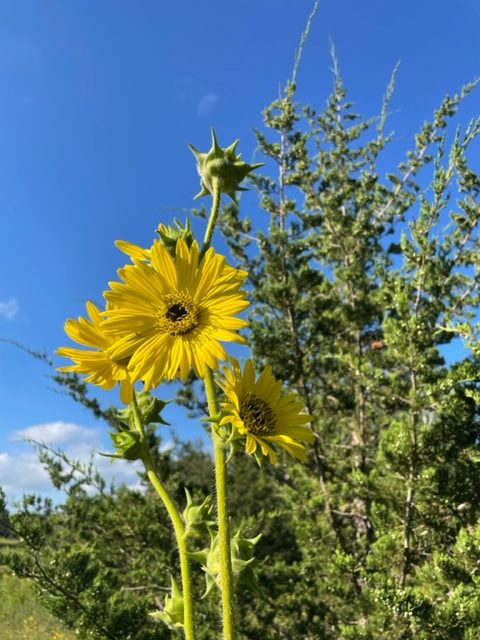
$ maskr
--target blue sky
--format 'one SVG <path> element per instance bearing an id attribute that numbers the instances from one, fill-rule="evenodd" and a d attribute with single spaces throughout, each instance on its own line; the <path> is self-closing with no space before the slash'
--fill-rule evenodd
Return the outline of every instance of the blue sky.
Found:
<path id="1" fill-rule="evenodd" d="M 250 160 L 256 146 L 252 128 L 261 127 L 261 110 L 273 100 L 291 73 L 295 50 L 314 2 L 299 0 L 202 0 L 165 1 L 85 0 L 79 2 L 56 0 L 3 0 L 0 4 L 0 213 L 1 229 L 0 338 L 17 341 L 51 355 L 58 346 L 69 343 L 62 330 L 65 319 L 83 314 L 85 300 L 101 301 L 101 294 L 123 261 L 113 242 L 119 238 L 148 245 L 159 222 L 169 222 L 174 215 L 183 219 L 199 186 L 189 142 L 205 151 L 210 145 L 210 125 L 216 128 L 221 145 L 240 137 L 243 157 Z M 385 87 L 396 61 L 402 62 L 389 125 L 397 133 L 385 160 L 392 170 L 412 143 L 414 134 L 444 96 L 480 74 L 479 0 L 405 0 L 401 3 L 376 0 L 321 0 L 298 74 L 298 97 L 321 109 L 331 87 L 329 37 L 335 42 L 343 78 L 358 112 L 368 116 L 378 112 Z M 8 343 L 0 342 L 0 485 L 6 485 L 10 498 L 24 490 L 47 490 L 48 486 L 31 450 L 17 440 L 19 433 L 45 439 L 82 458 L 91 448 L 107 448 L 106 429 L 72 401 L 54 392 L 45 366 Z M 466 100 L 458 122 L 465 123 L 480 111 L 479 90 Z M 188 422 L 178 432 L 183 437 L 197 437 L 202 429 Z M 118 478 L 133 481 L 133 470 L 117 465 Z M 241 204 L 254 214 L 255 199 L 250 196 Z M 107 403 L 113 399 L 99 391 Z M 171 419 L 181 415 L 170 409 Z"/>

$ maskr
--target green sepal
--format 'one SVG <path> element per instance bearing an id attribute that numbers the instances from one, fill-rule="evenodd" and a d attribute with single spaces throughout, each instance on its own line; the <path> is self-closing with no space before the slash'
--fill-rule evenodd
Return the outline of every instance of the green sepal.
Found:
<path id="1" fill-rule="evenodd" d="M 174 218 L 174 224 L 177 226 L 167 226 L 163 224 L 160 224 L 157 229 L 161 241 L 169 253 L 174 257 L 176 253 L 176 246 L 179 239 L 184 240 L 189 248 L 191 247 L 195 239 L 191 228 L 189 219 L 186 220 L 185 227 L 179 221 Z"/>
<path id="2" fill-rule="evenodd" d="M 170 424 L 162 418 L 161 413 L 169 401 L 163 401 L 146 391 L 136 392 L 136 400 L 142 423 L 142 425 L 155 424 L 160 424 L 167 425 Z M 132 405 L 131 405 L 119 411 L 120 419 L 126 422 L 132 426 L 135 424 L 134 409 Z"/>
<path id="3" fill-rule="evenodd" d="M 152 612 L 149 615 L 156 620 L 163 622 L 171 629 L 178 628 L 183 628 L 184 624 L 184 604 L 183 597 L 174 578 L 171 576 L 171 594 L 166 596 L 163 610 Z"/>
<path id="4" fill-rule="evenodd" d="M 193 198 L 196 199 L 206 195 L 213 195 L 214 190 L 213 183 L 216 181 L 221 192 L 229 196 L 235 204 L 237 203 L 236 196 L 236 191 L 247 191 L 240 184 L 250 172 L 260 167 L 265 163 L 256 163 L 251 165 L 242 161 L 240 154 L 236 155 L 236 148 L 239 142 L 237 139 L 227 147 L 223 148 L 219 146 L 214 129 L 212 127 L 212 147 L 207 153 L 201 152 L 192 145 L 188 145 L 194 155 L 197 162 L 197 169 L 201 179 L 201 191 Z"/>
<path id="5" fill-rule="evenodd" d="M 223 415 L 221 413 L 218 417 L 218 423 L 216 426 L 217 433 L 228 450 L 228 456 L 226 462 L 228 464 L 238 451 L 245 452 L 246 439 L 245 435 L 240 433 L 229 421 L 221 425 Z"/>
<path id="6" fill-rule="evenodd" d="M 110 433 L 109 435 L 112 440 L 116 452 L 114 455 L 108 454 L 101 454 L 104 455 L 115 458 L 120 458 L 132 461 L 141 459 L 142 455 L 142 444 L 139 433 L 127 430 L 114 433 Z"/>
<path id="7" fill-rule="evenodd" d="M 194 505 L 190 492 L 185 488 L 187 503 L 182 515 L 185 525 L 185 536 L 191 536 L 198 537 L 202 535 L 207 531 L 215 527 L 215 521 L 212 517 L 213 509 L 212 497 L 209 494 L 200 505 Z"/>
<path id="8" fill-rule="evenodd" d="M 251 587 L 257 589 L 254 571 L 255 558 L 254 554 L 255 546 L 261 538 L 261 534 L 253 538 L 243 538 L 240 528 L 231 539 L 231 552 L 232 572 L 234 581 L 238 584 L 243 584 Z M 204 598 L 208 595 L 215 584 L 220 587 L 220 552 L 218 534 L 211 529 L 209 530 L 211 541 L 210 547 L 199 551 L 189 553 L 190 557 L 201 564 L 205 574 L 206 584 L 206 588 L 202 598 Z"/>
<path id="9" fill-rule="evenodd" d="M 254 553 L 256 545 L 262 537 L 261 533 L 253 538 L 244 538 L 241 534 L 241 529 L 239 529 L 234 536 L 231 541 L 232 570 L 234 577 L 238 584 L 242 584 L 250 587 L 256 590 L 258 588 L 254 571 L 255 557 Z"/>
<path id="10" fill-rule="evenodd" d="M 200 419 L 201 422 L 211 423 L 218 424 L 223 414 L 219 413 L 218 414 L 211 416 L 205 416 L 201 418 Z"/>
<path id="11" fill-rule="evenodd" d="M 202 568 L 205 574 L 206 584 L 206 589 L 202 596 L 202 599 L 206 597 L 218 580 L 220 571 L 220 557 L 218 545 L 218 534 L 212 530 L 209 530 L 210 538 L 211 542 L 209 547 L 198 551 L 190 552 L 189 557 L 202 565 Z"/>

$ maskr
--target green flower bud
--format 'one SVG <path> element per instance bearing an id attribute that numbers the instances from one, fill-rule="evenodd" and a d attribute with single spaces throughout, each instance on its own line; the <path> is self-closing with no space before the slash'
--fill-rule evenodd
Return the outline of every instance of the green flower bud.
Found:
<path id="1" fill-rule="evenodd" d="M 231 540 L 231 552 L 232 570 L 234 581 L 238 584 L 244 584 L 257 589 L 253 568 L 255 561 L 254 550 L 256 545 L 261 538 L 261 534 L 254 538 L 246 538 L 242 537 L 240 528 Z M 206 581 L 206 590 L 202 597 L 206 597 L 216 583 L 220 588 L 220 583 L 219 578 L 221 561 L 218 534 L 209 529 L 211 539 L 211 543 L 210 547 L 199 551 L 190 553 L 190 556 L 201 564 L 205 573 Z"/>
<path id="2" fill-rule="evenodd" d="M 150 616 L 156 620 L 163 622 L 171 629 L 178 628 L 182 628 L 184 625 L 184 606 L 183 597 L 174 578 L 171 576 L 171 595 L 167 595 L 165 598 L 165 602 L 163 611 L 158 611 L 150 613 Z"/>
<path id="3" fill-rule="evenodd" d="M 225 193 L 236 203 L 235 191 L 243 191 L 247 190 L 239 185 L 250 172 L 259 167 L 263 166 L 263 162 L 250 165 L 241 160 L 241 156 L 236 154 L 236 150 L 239 140 L 234 141 L 231 145 L 225 148 L 221 148 L 218 144 L 214 130 L 212 128 L 212 148 L 206 153 L 200 152 L 193 145 L 189 144 L 189 147 L 193 153 L 197 161 L 197 168 L 201 178 L 201 190 L 195 197 L 195 199 L 208 194 L 213 195 L 214 189 L 213 185 L 216 180 L 221 193 Z"/>
<path id="4" fill-rule="evenodd" d="M 160 224 L 157 231 L 163 244 L 171 255 L 175 256 L 177 240 L 183 239 L 189 248 L 190 248 L 195 238 L 192 232 L 189 219 L 186 220 L 185 226 L 182 226 L 174 217 L 174 224 L 177 226 L 167 226 L 163 224 Z"/>
<path id="5" fill-rule="evenodd" d="M 121 458 L 132 461 L 140 459 L 142 456 L 142 447 L 140 437 L 138 433 L 130 431 L 121 431 L 117 433 L 109 433 L 111 439 L 112 439 L 116 454 L 110 456 L 108 457 Z"/>
<path id="6" fill-rule="evenodd" d="M 141 419 L 143 425 L 154 424 L 160 424 L 167 425 L 170 424 L 162 418 L 160 414 L 168 403 L 157 398 L 146 391 L 136 392 L 136 400 Z M 134 425 L 134 411 L 131 404 L 124 409 L 118 412 L 121 419 L 131 425 Z"/>
<path id="7" fill-rule="evenodd" d="M 218 539 L 218 535 L 211 530 L 209 531 L 211 540 L 210 548 L 206 548 L 202 550 L 189 553 L 190 557 L 200 563 L 205 573 L 206 585 L 206 589 L 202 597 L 203 598 L 207 596 L 219 579 L 220 569 L 220 553 Z"/>
<path id="8" fill-rule="evenodd" d="M 253 538 L 244 538 L 241 534 L 241 529 L 239 529 L 231 541 L 232 572 L 237 583 L 246 585 L 256 589 L 257 587 L 254 571 L 255 555 L 254 557 L 255 546 L 262 537 L 262 533 Z"/>
<path id="9" fill-rule="evenodd" d="M 206 497 L 204 501 L 199 505 L 194 505 L 190 492 L 185 488 L 187 504 L 183 512 L 183 517 L 185 524 L 185 535 L 191 535 L 197 537 L 201 535 L 211 528 L 215 526 L 215 522 L 211 517 L 213 509 L 212 499 L 210 495 Z"/>

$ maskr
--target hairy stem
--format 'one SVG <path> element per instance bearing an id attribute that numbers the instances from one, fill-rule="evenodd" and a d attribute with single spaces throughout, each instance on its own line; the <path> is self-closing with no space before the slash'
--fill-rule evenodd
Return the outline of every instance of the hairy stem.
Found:
<path id="1" fill-rule="evenodd" d="M 220 584 L 223 618 L 223 640 L 234 640 L 235 635 L 234 626 L 234 596 L 229 519 L 228 506 L 228 492 L 225 451 L 221 439 L 212 423 L 212 436 L 214 448 L 217 507 L 219 550 L 220 548 Z M 218 180 L 213 180 L 212 206 L 200 258 L 204 256 L 210 245 L 219 210 L 221 192 Z M 210 417 L 218 416 L 219 406 L 212 370 L 207 366 L 204 382 Z"/>
<path id="2" fill-rule="evenodd" d="M 213 198 L 211 210 L 204 238 L 203 246 L 200 253 L 199 262 L 203 257 L 210 246 L 220 206 L 220 200 L 221 192 L 218 184 L 218 180 L 215 177 L 212 181 L 213 189 L 212 198 Z"/>
<path id="3" fill-rule="evenodd" d="M 185 640 L 194 640 L 193 611 L 191 583 L 190 561 L 184 525 L 179 512 L 170 495 L 160 479 L 154 464 L 147 442 L 144 438 L 144 431 L 135 395 L 132 404 L 135 421 L 135 427 L 142 437 L 142 459 L 148 478 L 162 501 L 167 511 L 173 526 L 179 553 L 184 611 L 184 626 Z"/>
<path id="4" fill-rule="evenodd" d="M 230 544 L 230 533 L 228 507 L 228 492 L 225 451 L 221 440 L 213 424 L 212 433 L 214 445 L 218 527 L 220 555 L 220 583 L 222 602 L 224 640 L 231 640 L 235 639 L 234 622 L 234 594 Z M 215 417 L 219 412 L 219 406 L 212 371 L 208 368 L 205 378 L 205 388 L 210 415 Z"/>

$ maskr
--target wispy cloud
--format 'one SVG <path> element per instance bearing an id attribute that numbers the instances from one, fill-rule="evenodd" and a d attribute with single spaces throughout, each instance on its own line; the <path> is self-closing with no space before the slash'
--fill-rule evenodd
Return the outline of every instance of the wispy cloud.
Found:
<path id="1" fill-rule="evenodd" d="M 205 116 L 210 114 L 214 109 L 219 101 L 219 97 L 216 93 L 210 92 L 205 95 L 201 98 L 197 104 L 197 114 L 200 116 Z"/>
<path id="2" fill-rule="evenodd" d="M 11 298 L 6 301 L 0 301 L 0 315 L 8 320 L 11 320 L 15 318 L 19 310 L 17 298 Z"/>

